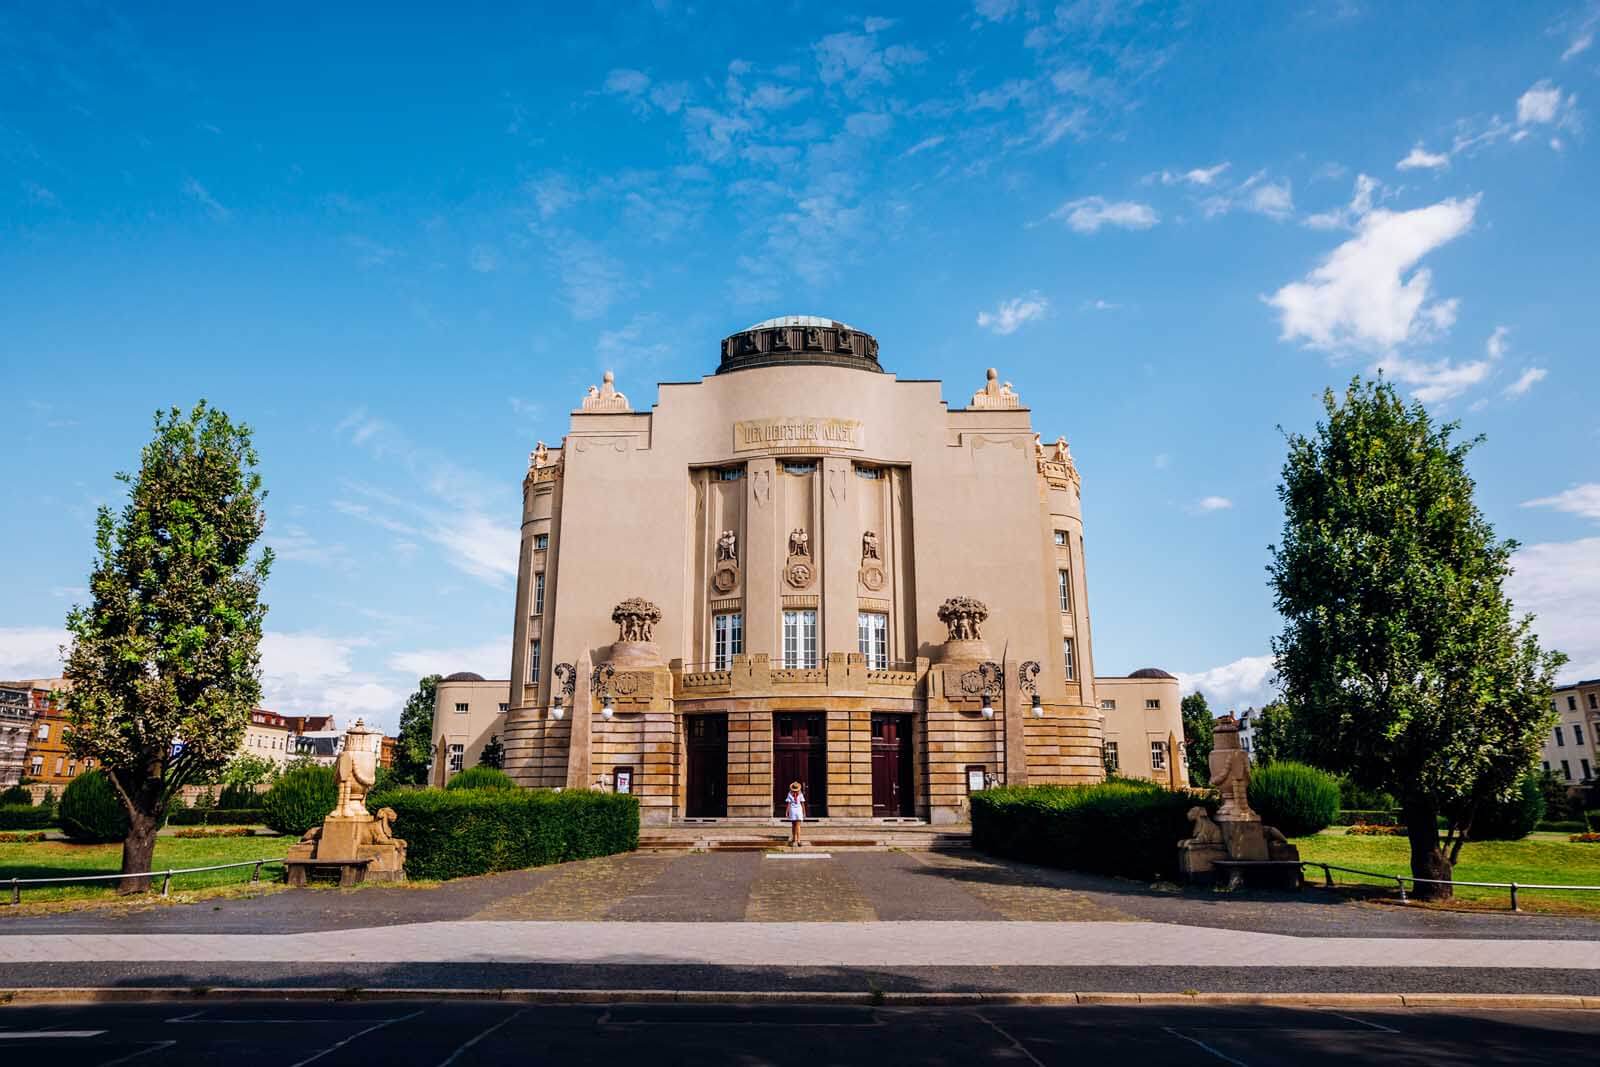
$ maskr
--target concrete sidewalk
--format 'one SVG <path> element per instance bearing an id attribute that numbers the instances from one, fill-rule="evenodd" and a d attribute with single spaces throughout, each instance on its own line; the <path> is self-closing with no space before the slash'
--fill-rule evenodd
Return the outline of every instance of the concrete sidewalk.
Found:
<path id="1" fill-rule="evenodd" d="M 117 964 L 172 962 L 209 963 L 378 964 L 441 963 L 600 965 L 690 965 L 716 967 L 1080 967 L 1110 964 L 1140 967 L 1193 966 L 1197 961 L 1239 968 L 1443 968 L 1600 971 L 1600 943 L 1520 939 L 1306 937 L 1160 923 L 1080 922 L 909 921 L 894 923 L 593 922 L 486 921 L 424 923 L 325 931 L 314 935 L 240 934 L 18 934 L 0 937 L 0 966 L 39 962 Z"/>

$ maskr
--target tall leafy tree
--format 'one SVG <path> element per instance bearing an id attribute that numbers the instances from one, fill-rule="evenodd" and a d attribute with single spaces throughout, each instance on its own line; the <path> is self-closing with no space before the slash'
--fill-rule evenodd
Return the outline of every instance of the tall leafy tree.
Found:
<path id="1" fill-rule="evenodd" d="M 1325 417 L 1310 437 L 1290 433 L 1279 495 L 1286 511 L 1281 544 L 1272 548 L 1271 579 L 1285 628 L 1272 644 L 1286 703 L 1317 746 L 1320 762 L 1364 787 L 1384 789 L 1399 797 L 1408 829 L 1412 872 L 1418 878 L 1448 879 L 1469 831 L 1474 806 L 1509 793 L 1535 759 L 1551 722 L 1550 690 L 1563 655 L 1541 650 L 1529 617 L 1517 618 L 1502 588 L 1516 543 L 1498 539 L 1475 505 L 1465 459 L 1477 440 L 1456 440 L 1456 424 L 1435 425 L 1421 404 L 1405 404 L 1390 384 L 1356 379 L 1340 400 L 1329 390 L 1324 397 Z M 1451 887 L 1419 885 L 1420 897 L 1449 897 Z M 1450 816 L 1448 832 L 1441 838 L 1438 816 Z"/>
<path id="2" fill-rule="evenodd" d="M 1304 725 L 1295 718 L 1293 710 L 1281 699 L 1268 702 L 1260 709 L 1249 712 L 1254 724 L 1252 731 L 1252 762 L 1263 766 L 1280 760 L 1301 760 L 1321 767 L 1322 761 L 1317 758 L 1315 747 L 1307 742 Z"/>
<path id="3" fill-rule="evenodd" d="M 1203 787 L 1210 781 L 1209 758 L 1214 742 L 1213 738 L 1214 716 L 1202 692 L 1197 691 L 1181 699 L 1181 714 L 1184 731 L 1186 759 L 1189 783 L 1194 786 Z"/>
<path id="4" fill-rule="evenodd" d="M 273 558 L 269 548 L 253 554 L 264 527 L 263 492 L 250 430 L 202 401 L 187 413 L 175 408 L 156 416 L 154 438 L 143 450 L 138 474 L 117 474 L 130 490 L 120 514 L 101 506 L 97 520 L 96 555 L 89 581 L 90 604 L 73 608 L 66 622 L 73 641 L 66 665 L 70 749 L 77 758 L 93 757 L 108 774 L 130 817 L 123 849 L 121 892 L 146 890 L 156 833 L 179 786 L 219 771 L 234 756 L 260 694 L 259 646 L 266 607 L 259 598 Z"/>
<path id="5" fill-rule="evenodd" d="M 401 784 L 424 784 L 432 755 L 436 687 L 441 678 L 437 673 L 420 678 L 417 689 L 408 699 L 400 715 L 398 739 L 395 747 L 393 768 L 394 780 Z"/>
<path id="6" fill-rule="evenodd" d="M 503 769 L 504 763 L 504 746 L 499 740 L 497 735 L 491 735 L 490 740 L 484 745 L 477 765 L 497 769 Z"/>

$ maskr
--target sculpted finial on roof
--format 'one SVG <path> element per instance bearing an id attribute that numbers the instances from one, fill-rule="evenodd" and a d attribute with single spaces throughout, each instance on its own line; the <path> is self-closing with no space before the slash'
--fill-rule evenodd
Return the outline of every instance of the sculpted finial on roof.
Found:
<path id="1" fill-rule="evenodd" d="M 598 387 L 591 385 L 582 401 L 582 411 L 587 412 L 625 412 L 632 411 L 626 395 L 616 390 L 614 383 L 614 373 L 608 369 L 603 375 L 602 384 Z"/>
<path id="2" fill-rule="evenodd" d="M 1010 382 L 1000 382 L 997 369 L 990 367 L 986 373 L 986 383 L 982 390 L 974 393 L 969 407 L 975 409 L 1015 409 L 1020 407 L 1020 399 Z"/>

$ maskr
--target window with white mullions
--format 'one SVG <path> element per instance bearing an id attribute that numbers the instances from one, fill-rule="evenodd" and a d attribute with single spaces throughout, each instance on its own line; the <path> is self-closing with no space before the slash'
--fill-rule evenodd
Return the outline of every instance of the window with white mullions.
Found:
<path id="1" fill-rule="evenodd" d="M 1074 640 L 1066 636 L 1063 640 L 1063 658 L 1065 677 L 1068 681 L 1074 680 L 1076 676 Z"/>
<path id="2" fill-rule="evenodd" d="M 716 613 L 713 618 L 713 648 L 714 670 L 727 670 L 731 665 L 732 656 L 743 654 L 742 625 L 742 613 Z"/>
<path id="3" fill-rule="evenodd" d="M 888 667 L 887 614 L 872 612 L 859 612 L 858 617 L 858 650 L 865 658 L 868 669 L 885 671 Z"/>
<path id="4" fill-rule="evenodd" d="M 1059 609 L 1063 614 L 1072 612 L 1071 602 L 1070 581 L 1069 571 L 1064 569 L 1058 569 L 1058 593 Z"/>
<path id="5" fill-rule="evenodd" d="M 545 596 L 545 573 L 541 571 L 535 573 L 534 593 L 532 615 L 543 615 Z"/>
<path id="6" fill-rule="evenodd" d="M 1151 766 L 1153 771 L 1161 771 L 1166 769 L 1166 743 L 1161 741 L 1150 741 L 1151 751 Z"/>
<path id="7" fill-rule="evenodd" d="M 783 614 L 783 664 L 786 669 L 813 668 L 817 667 L 817 614 L 815 610 L 785 610 Z"/>

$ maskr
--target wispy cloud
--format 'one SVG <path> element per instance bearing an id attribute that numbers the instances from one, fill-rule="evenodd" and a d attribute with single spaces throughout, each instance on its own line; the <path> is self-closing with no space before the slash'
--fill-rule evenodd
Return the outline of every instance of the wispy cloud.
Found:
<path id="1" fill-rule="evenodd" d="M 1504 390 L 1505 395 L 1514 397 L 1524 395 L 1530 391 L 1534 385 L 1548 377 L 1548 369 L 1540 367 L 1528 367 L 1511 383 Z"/>
<path id="2" fill-rule="evenodd" d="M 976 320 L 978 326 L 1001 336 L 1012 334 L 1026 322 L 1044 315 L 1048 308 L 1048 300 L 1036 293 L 1001 302 L 994 311 L 979 311 Z"/>
<path id="3" fill-rule="evenodd" d="M 1133 201 L 1109 201 L 1098 195 L 1067 201 L 1050 214 L 1050 218 L 1064 222 L 1077 233 L 1093 234 L 1106 226 L 1136 230 L 1149 229 L 1159 223 L 1159 216 L 1150 205 Z"/>
<path id="4" fill-rule="evenodd" d="M 15 680 L 59 677 L 63 668 L 59 648 L 71 644 L 71 637 L 65 629 L 46 627 L 0 627 L 0 679 Z"/>
<path id="5" fill-rule="evenodd" d="M 1186 694 L 1198 691 L 1205 694 L 1214 711 L 1247 706 L 1259 706 L 1271 700 L 1276 694 L 1274 661 L 1270 654 L 1243 657 L 1224 665 L 1196 672 L 1177 672 L 1181 691 Z"/>
<path id="6" fill-rule="evenodd" d="M 193 177 L 187 177 L 180 188 L 190 198 L 202 206 L 215 221 L 225 221 L 231 218 L 232 212 L 218 201 L 203 184 Z"/>
<path id="7" fill-rule="evenodd" d="M 1525 508 L 1547 508 L 1600 522 L 1600 483 L 1586 483 L 1574 486 L 1555 495 L 1533 499 L 1523 502 L 1521 506 Z"/>
<path id="8" fill-rule="evenodd" d="M 1537 616 L 1534 628 L 1544 647 L 1563 651 L 1571 658 L 1558 680 L 1569 681 L 1600 676 L 1600 537 L 1523 546 L 1512 557 L 1513 573 L 1507 583 L 1507 592 L 1519 610 L 1531 612 Z M 1595 517 L 1581 500 L 1571 501 L 1586 508 L 1582 513 Z M 1589 487 L 1600 497 L 1600 486 Z"/>
<path id="9" fill-rule="evenodd" d="M 1396 168 L 1403 171 L 1418 169 L 1439 169 L 1448 167 L 1450 163 L 1449 154 L 1430 152 L 1419 142 L 1412 147 L 1409 153 L 1396 164 Z"/>
<path id="10" fill-rule="evenodd" d="M 1222 496 L 1212 495 L 1201 498 L 1196 504 L 1196 509 L 1202 513 L 1207 513 L 1230 509 L 1234 506 L 1232 500 Z"/>

